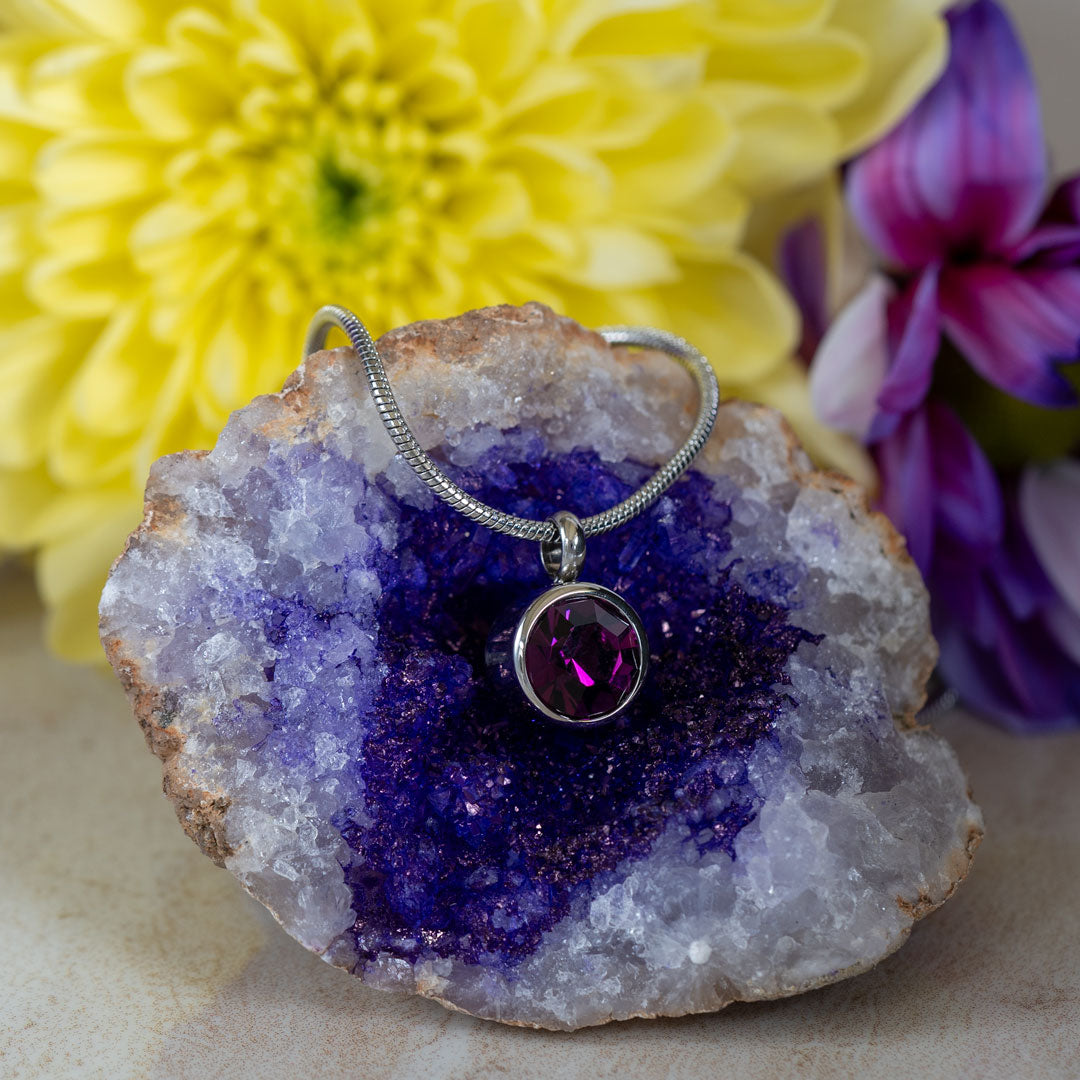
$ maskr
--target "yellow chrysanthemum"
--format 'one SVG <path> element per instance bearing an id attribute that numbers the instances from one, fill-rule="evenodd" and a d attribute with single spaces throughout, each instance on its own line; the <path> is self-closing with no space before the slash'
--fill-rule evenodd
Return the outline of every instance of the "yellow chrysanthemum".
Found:
<path id="1" fill-rule="evenodd" d="M 17 0 L 0 40 L 0 545 L 38 551 L 39 582 L 51 614 L 50 640 L 69 656 L 96 656 L 94 609 L 106 567 L 137 518 L 147 465 L 161 452 L 209 444 L 232 408 L 281 384 L 313 308 L 337 300 L 358 309 L 375 329 L 491 303 L 539 299 L 592 325 L 617 320 L 656 324 L 684 332 L 711 355 L 728 389 L 782 402 L 812 436 L 801 375 L 788 361 L 798 318 L 772 275 L 739 247 L 751 204 L 821 177 L 839 157 L 884 130 L 931 80 L 942 59 L 945 35 L 932 0 L 196 0 Z"/>

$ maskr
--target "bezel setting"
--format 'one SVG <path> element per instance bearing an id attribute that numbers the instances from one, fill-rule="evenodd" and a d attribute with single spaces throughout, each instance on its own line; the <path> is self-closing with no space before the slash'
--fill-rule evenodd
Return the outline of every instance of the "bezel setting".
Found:
<path id="1" fill-rule="evenodd" d="M 648 639 L 643 625 L 636 611 L 623 597 L 611 590 L 594 583 L 576 581 L 557 585 L 543 592 L 526 609 L 516 625 L 511 644 L 512 667 L 517 681 L 530 704 L 547 717 L 559 723 L 574 727 L 593 726 L 607 722 L 626 709 L 634 699 L 642 686 L 648 667 L 649 654 Z M 617 708 L 605 713 L 584 718 L 574 718 L 551 708 L 540 699 L 529 677 L 526 664 L 526 649 L 529 638 L 538 621 L 551 606 L 573 599 L 593 599 L 602 601 L 614 608 L 632 627 L 638 639 L 639 663 L 634 681 L 624 699 Z"/>

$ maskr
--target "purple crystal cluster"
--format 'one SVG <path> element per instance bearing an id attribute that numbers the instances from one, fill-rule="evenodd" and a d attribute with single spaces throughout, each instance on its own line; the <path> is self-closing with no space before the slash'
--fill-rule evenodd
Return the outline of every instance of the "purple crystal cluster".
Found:
<path id="1" fill-rule="evenodd" d="M 752 817 L 759 797 L 746 775 L 746 754 L 765 734 L 786 692 L 785 664 L 793 651 L 812 636 L 789 624 L 785 607 L 751 597 L 721 569 L 729 545 L 730 507 L 712 497 L 712 483 L 691 473 L 661 504 L 625 530 L 590 542 L 589 574 L 614 586 L 638 608 L 654 650 L 651 677 L 636 702 L 606 730 L 566 731 L 534 712 L 515 688 L 495 687 L 484 675 L 484 647 L 489 631 L 506 609 L 522 610 L 545 584 L 534 547 L 478 528 L 442 505 L 404 512 L 397 546 L 381 559 L 380 651 L 388 671 L 367 720 L 366 751 L 353 765 L 365 791 L 363 807 L 347 807 L 338 821 L 353 854 L 345 873 L 353 890 L 357 955 L 366 960 L 383 953 L 414 960 L 429 954 L 504 966 L 517 964 L 596 882 L 605 883 L 624 859 L 644 856 L 665 824 L 677 817 L 693 822 L 696 844 L 730 851 L 735 834 Z M 455 478 L 467 491 L 521 516 L 540 517 L 569 505 L 588 515 L 626 497 L 650 471 L 627 462 L 615 470 L 587 452 L 547 458 L 537 438 L 510 438 Z M 315 653 L 323 647 L 316 637 L 302 646 Z"/>
<path id="2" fill-rule="evenodd" d="M 965 871 L 980 824 L 953 755 L 939 738 L 898 728 L 918 705 L 933 658 L 924 588 L 888 527 L 846 486 L 813 474 L 773 413 L 734 402 L 724 406 L 701 465 L 630 526 L 590 540 L 585 576 L 622 594 L 639 611 L 650 645 L 649 675 L 634 702 L 609 726 L 566 730 L 537 714 L 519 691 L 487 678 L 484 649 L 492 628 L 517 617 L 546 585 L 535 545 L 497 536 L 439 504 L 391 451 L 348 351 L 317 356 L 291 390 L 236 413 L 212 453 L 162 459 L 150 477 L 147 518 L 116 565 L 102 599 L 103 640 L 165 770 L 167 790 L 187 831 L 307 946 L 374 986 L 423 993 L 482 1016 L 567 1029 L 626 1015 L 674 1015 L 799 990 L 869 966 L 898 945 L 919 913 L 942 901 Z M 541 518 L 560 508 L 587 515 L 622 500 L 671 449 L 683 418 L 679 374 L 660 360 L 617 361 L 603 343 L 537 305 L 404 329 L 383 343 L 398 393 L 426 449 L 472 493 L 514 514 Z"/>

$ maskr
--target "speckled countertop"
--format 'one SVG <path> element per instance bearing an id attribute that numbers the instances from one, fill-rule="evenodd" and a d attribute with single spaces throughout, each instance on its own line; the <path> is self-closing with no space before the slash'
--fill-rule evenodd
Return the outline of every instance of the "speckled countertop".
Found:
<path id="1" fill-rule="evenodd" d="M 910 943 L 869 975 L 798 998 L 674 1021 L 632 1022 L 567 1035 L 509 1029 L 447 1012 L 433 1002 L 399 999 L 366 989 L 309 954 L 279 930 L 230 875 L 212 866 L 183 835 L 160 791 L 158 765 L 146 750 L 119 687 L 107 673 L 70 667 L 46 656 L 40 645 L 39 612 L 29 579 L 10 571 L 0 577 L 0 727 L 0 937 L 5 975 L 0 981 L 0 1076 L 7 1078 L 109 1077 L 210 1078 L 336 1077 L 515 1078 L 801 1077 L 1080 1077 L 1080 736 L 1017 740 L 957 714 L 940 725 L 956 746 L 986 813 L 988 833 L 969 880 L 951 902 L 917 928 Z"/>

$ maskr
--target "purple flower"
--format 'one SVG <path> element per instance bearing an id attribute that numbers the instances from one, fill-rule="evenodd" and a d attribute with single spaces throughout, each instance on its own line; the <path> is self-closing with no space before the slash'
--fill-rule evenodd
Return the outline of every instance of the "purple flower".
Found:
<path id="1" fill-rule="evenodd" d="M 1047 162 L 1037 94 L 1029 67 L 1009 20 L 993 0 L 979 0 L 950 14 L 951 56 L 941 79 L 897 129 L 849 166 L 847 200 L 858 225 L 880 254 L 887 271 L 875 276 L 826 331 L 811 368 L 811 393 L 820 418 L 870 444 L 881 473 L 881 506 L 902 531 L 931 588 L 943 673 L 971 705 L 1016 728 L 1071 726 L 1080 722 L 1080 464 L 1070 460 L 1016 477 L 1000 477 L 953 409 L 932 390 L 936 364 L 959 364 L 958 354 L 983 379 L 1015 398 L 1047 409 L 1076 405 L 1076 393 L 1060 367 L 1080 357 L 1080 179 L 1069 181 L 1046 204 Z"/>

